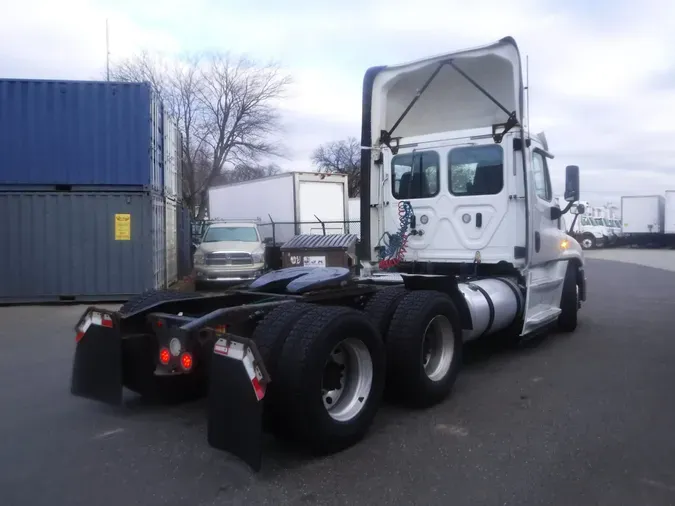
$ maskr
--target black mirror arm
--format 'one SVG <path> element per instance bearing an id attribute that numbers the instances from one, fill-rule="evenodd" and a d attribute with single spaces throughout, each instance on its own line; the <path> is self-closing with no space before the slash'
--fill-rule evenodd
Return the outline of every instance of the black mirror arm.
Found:
<path id="1" fill-rule="evenodd" d="M 561 215 L 563 215 L 567 213 L 571 208 L 574 203 L 575 202 L 568 202 L 565 208 L 561 211 Z"/>
<path id="2" fill-rule="evenodd" d="M 568 232 L 568 235 L 572 236 L 575 224 L 579 215 L 577 214 L 578 215 L 574 215 L 574 217 L 572 223 Z"/>

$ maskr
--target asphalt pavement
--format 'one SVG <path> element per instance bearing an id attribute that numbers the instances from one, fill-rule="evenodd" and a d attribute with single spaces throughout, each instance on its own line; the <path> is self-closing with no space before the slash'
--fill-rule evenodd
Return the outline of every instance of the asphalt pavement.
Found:
<path id="1" fill-rule="evenodd" d="M 627 263 L 588 260 L 589 301 L 582 309 L 578 331 L 571 335 L 554 334 L 515 352 L 483 347 L 472 348 L 452 396 L 441 405 L 422 412 L 384 406 L 366 440 L 337 456 L 312 460 L 269 438 L 265 445 L 266 459 L 262 473 L 254 474 L 235 459 L 206 445 L 204 402 L 172 407 L 146 406 L 131 395 L 123 408 L 111 408 L 69 395 L 69 377 L 74 344 L 72 328 L 84 307 L 0 307 L 0 470 L 0 504 L 7 506 L 126 506 L 246 504 L 451 505 L 615 505 L 642 506 L 675 504 L 675 273 Z"/>

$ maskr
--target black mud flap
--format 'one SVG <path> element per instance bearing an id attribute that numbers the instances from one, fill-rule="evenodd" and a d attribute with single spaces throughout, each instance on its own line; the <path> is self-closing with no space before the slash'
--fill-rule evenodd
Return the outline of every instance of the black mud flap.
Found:
<path id="1" fill-rule="evenodd" d="M 77 340 L 71 380 L 71 391 L 73 395 L 103 402 L 109 404 L 121 404 L 123 392 L 121 336 L 117 317 L 115 313 L 90 307 L 85 313 L 76 326 Z"/>
<path id="2" fill-rule="evenodd" d="M 262 468 L 262 424 L 264 397 L 270 379 L 255 344 L 251 340 L 229 334 L 218 340 L 214 347 L 211 366 L 208 407 L 208 442 L 212 447 L 229 452 L 242 460 L 257 472 Z"/>

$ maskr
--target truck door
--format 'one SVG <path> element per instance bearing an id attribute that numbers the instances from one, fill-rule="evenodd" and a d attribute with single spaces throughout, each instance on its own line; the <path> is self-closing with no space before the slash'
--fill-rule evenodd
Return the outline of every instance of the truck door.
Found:
<path id="1" fill-rule="evenodd" d="M 530 243 L 528 275 L 527 304 L 523 334 L 527 334 L 546 325 L 556 318 L 560 312 L 559 305 L 566 268 L 566 262 L 558 262 L 562 241 L 566 239 L 566 233 L 558 227 L 558 220 L 551 220 L 551 208 L 555 207 L 546 156 L 535 148 L 531 152 L 529 161 L 530 165 L 528 188 L 530 219 L 529 235 Z"/>
<path id="2" fill-rule="evenodd" d="M 551 220 L 551 208 L 558 206 L 553 198 L 549 172 L 546 158 L 540 151 L 532 150 L 530 159 L 531 167 L 531 176 L 529 196 L 531 201 L 530 228 L 530 266 L 536 266 L 558 258 L 560 253 L 560 242 L 564 237 L 564 233 L 558 226 L 558 220 Z"/>

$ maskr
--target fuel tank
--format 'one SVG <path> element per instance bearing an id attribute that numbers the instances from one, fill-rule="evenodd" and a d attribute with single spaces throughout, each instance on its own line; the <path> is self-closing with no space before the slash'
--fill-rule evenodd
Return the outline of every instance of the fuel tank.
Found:
<path id="1" fill-rule="evenodd" d="M 457 284 L 466 301 L 471 319 L 473 329 L 465 329 L 463 335 L 465 341 L 472 340 L 505 329 L 515 321 L 523 313 L 525 298 L 515 279 L 503 277 L 495 277 Z"/>

